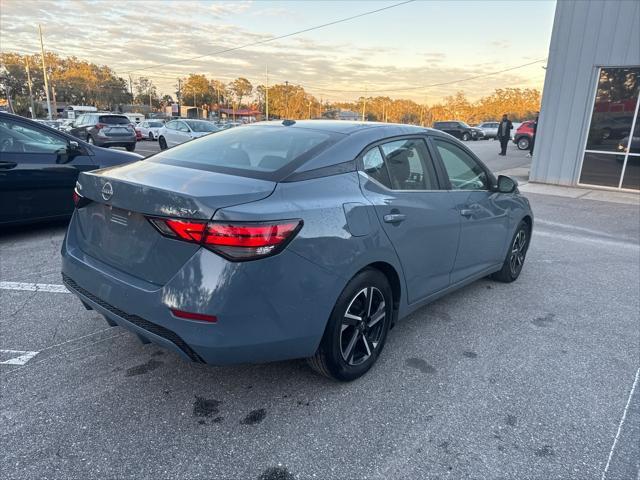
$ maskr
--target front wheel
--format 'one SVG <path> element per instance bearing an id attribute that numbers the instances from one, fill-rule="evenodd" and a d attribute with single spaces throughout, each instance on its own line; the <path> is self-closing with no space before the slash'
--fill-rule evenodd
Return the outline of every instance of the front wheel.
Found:
<path id="1" fill-rule="evenodd" d="M 150 131 L 148 135 L 149 140 L 152 141 L 154 140 L 154 137 L 153 132 Z"/>
<path id="2" fill-rule="evenodd" d="M 319 347 L 314 356 L 308 359 L 310 366 L 319 373 L 331 378 L 342 381 L 351 381 L 363 375 L 372 367 L 383 349 L 391 322 L 393 309 L 393 301 L 392 292 L 387 278 L 378 270 L 366 269 L 355 276 L 347 285 L 339 297 L 332 312 Z"/>
<path id="3" fill-rule="evenodd" d="M 470 137 L 471 136 L 467 133 L 464 133 L 462 136 L 462 140 L 465 141 L 469 141 Z"/>
<path id="4" fill-rule="evenodd" d="M 166 150 L 167 149 L 167 145 L 166 141 L 164 137 L 160 136 L 158 140 L 160 149 L 162 150 Z"/>
<path id="5" fill-rule="evenodd" d="M 492 274 L 491 278 L 500 282 L 509 283 L 515 281 L 519 276 L 522 270 L 530 240 L 531 230 L 527 222 L 521 221 L 514 235 L 501 270 Z"/>

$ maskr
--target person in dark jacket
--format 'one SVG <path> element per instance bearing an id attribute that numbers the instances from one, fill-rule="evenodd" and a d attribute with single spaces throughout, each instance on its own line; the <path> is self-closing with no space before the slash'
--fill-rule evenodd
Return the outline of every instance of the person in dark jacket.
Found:
<path id="1" fill-rule="evenodd" d="M 530 144 L 529 149 L 528 157 L 531 157 L 533 155 L 535 140 L 536 142 L 537 133 L 537 129 L 539 118 L 539 112 L 536 112 L 536 117 L 532 125 L 532 132 L 533 132 Z"/>
<path id="2" fill-rule="evenodd" d="M 497 137 L 500 142 L 501 147 L 501 151 L 499 155 L 505 156 L 508 143 L 510 139 L 513 126 L 512 122 L 508 118 L 507 114 L 503 114 L 502 120 L 499 124 L 498 128 Z"/>

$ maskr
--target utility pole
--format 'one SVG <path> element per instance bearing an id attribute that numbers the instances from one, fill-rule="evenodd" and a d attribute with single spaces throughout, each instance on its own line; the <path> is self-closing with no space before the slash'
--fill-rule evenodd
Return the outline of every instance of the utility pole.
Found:
<path id="1" fill-rule="evenodd" d="M 29 56 L 25 56 L 25 60 L 27 77 L 27 81 L 28 85 L 30 102 L 31 110 L 31 115 L 32 119 L 36 118 L 35 110 L 35 106 L 33 97 L 32 86 L 32 82 L 30 74 L 29 60 Z"/>
<path id="2" fill-rule="evenodd" d="M 133 84 L 131 75 L 130 74 L 128 75 L 129 79 L 129 85 L 130 89 L 131 101 L 132 105 L 134 103 L 133 88 Z"/>
<path id="3" fill-rule="evenodd" d="M 363 123 L 365 121 L 366 103 L 366 98 L 367 90 L 365 90 L 365 95 L 363 98 L 362 118 Z"/>
<path id="4" fill-rule="evenodd" d="M 311 118 L 311 100 L 309 100 L 308 107 L 308 116 L 310 120 Z"/>
<path id="5" fill-rule="evenodd" d="M 53 113 L 54 111 L 56 118 L 57 116 L 57 106 L 56 95 L 55 86 L 53 82 L 51 84 L 52 101 L 53 107 Z"/>
<path id="6" fill-rule="evenodd" d="M 181 116 L 181 80 L 182 79 L 178 78 L 178 90 L 177 94 L 178 106 L 178 117 Z"/>
<path id="7" fill-rule="evenodd" d="M 268 69 L 268 65 L 265 65 L 265 113 L 266 121 L 269 121 L 269 96 Z"/>
<path id="8" fill-rule="evenodd" d="M 48 114 L 48 119 L 52 120 L 51 102 L 50 100 L 48 82 L 46 70 L 45 55 L 44 47 L 43 42 L 41 25 L 38 25 L 41 47 L 42 71 L 43 71 L 45 91 L 46 95 Z"/>
<path id="9" fill-rule="evenodd" d="M 383 102 L 382 119 L 385 123 L 386 121 L 386 102 Z"/>
<path id="10" fill-rule="evenodd" d="M 288 88 L 289 82 L 287 81 L 285 81 L 285 118 L 287 119 L 289 118 L 288 101 L 289 90 Z"/>

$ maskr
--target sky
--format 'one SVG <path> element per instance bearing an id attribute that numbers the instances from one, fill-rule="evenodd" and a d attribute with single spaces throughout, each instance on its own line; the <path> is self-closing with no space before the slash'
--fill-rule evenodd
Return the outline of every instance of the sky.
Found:
<path id="1" fill-rule="evenodd" d="M 334 101 L 356 99 L 365 94 L 407 98 L 423 103 L 434 103 L 461 90 L 472 100 L 491 93 L 497 88 L 543 88 L 546 62 L 542 62 L 500 74 L 442 86 L 433 85 L 502 70 L 547 58 L 555 7 L 555 1 L 416 1 L 366 16 L 266 44 L 244 48 L 227 53 L 210 55 L 221 50 L 275 37 L 395 4 L 402 0 L 368 1 L 270 1 L 264 0 L 242 1 L 140 0 L 0 0 L 0 52 L 39 53 L 38 23 L 42 25 L 46 50 L 110 66 L 123 78 L 145 76 L 152 80 L 161 94 L 175 94 L 177 78 L 199 73 L 225 81 L 244 76 L 255 85 L 265 83 L 265 67 L 269 72 L 269 84 L 288 82 L 301 85 L 316 97 Z M 188 59 L 200 55 L 208 55 L 194 60 Z"/>

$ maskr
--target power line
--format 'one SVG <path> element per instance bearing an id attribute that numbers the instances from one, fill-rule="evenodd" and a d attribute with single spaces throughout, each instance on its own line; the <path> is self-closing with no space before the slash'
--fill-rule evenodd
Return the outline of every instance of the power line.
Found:
<path id="1" fill-rule="evenodd" d="M 401 2 L 373 10 L 360 13 L 355 15 L 312 27 L 258 41 L 245 44 L 238 46 L 187 58 L 170 62 L 140 68 L 122 72 L 121 73 L 126 74 L 172 65 L 211 56 L 218 55 L 250 47 L 264 44 L 323 28 L 352 20 L 377 13 L 416 1 L 414 0 L 406 0 Z"/>

